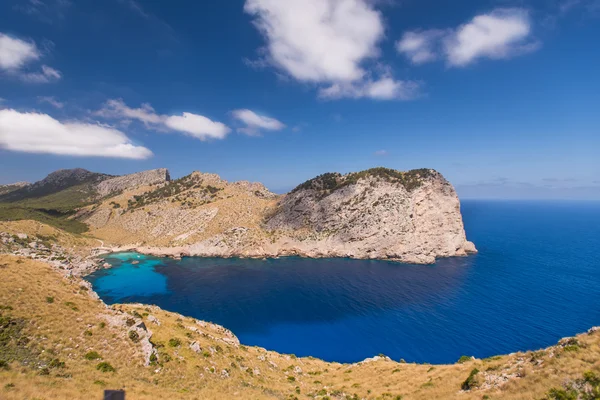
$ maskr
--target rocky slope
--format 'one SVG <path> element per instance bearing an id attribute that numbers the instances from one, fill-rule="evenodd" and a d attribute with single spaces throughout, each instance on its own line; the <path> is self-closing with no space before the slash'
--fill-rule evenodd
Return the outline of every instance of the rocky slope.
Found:
<path id="1" fill-rule="evenodd" d="M 455 364 L 439 365 L 407 363 L 379 355 L 350 365 L 273 352 L 263 348 L 244 345 L 226 328 L 148 305 L 136 304 L 107 306 L 100 300 L 87 281 L 80 278 L 80 258 L 71 251 L 85 249 L 88 241 L 30 221 L 0 224 L 0 296 L 0 399 L 65 399 L 100 398 L 104 389 L 126 389 L 127 398 L 142 399 L 170 398 L 175 399 L 337 399 L 341 400 L 408 399 L 463 399 L 467 400 L 496 399 L 520 400 L 597 399 L 600 392 L 600 329 L 592 328 L 585 334 L 562 339 L 555 345 L 539 351 L 520 352 L 481 360 L 463 355 Z"/>
<path id="2" fill-rule="evenodd" d="M 427 169 L 410 171 L 405 173 L 387 169 L 379 168 L 346 175 L 326 174 L 302 184 L 282 199 L 276 213 L 267 222 L 266 229 L 284 234 L 301 242 L 293 245 L 308 254 L 342 256 L 361 258 L 394 259 L 410 262 L 425 263 L 434 262 L 436 257 L 460 256 L 475 251 L 475 246 L 466 239 L 457 195 L 451 184 L 436 171 Z"/>
<path id="3" fill-rule="evenodd" d="M 52 173 L 42 180 L 29 185 L 25 185 L 19 189 L 6 194 L 0 197 L 0 201 L 5 202 L 12 202 L 41 197 L 54 194 L 69 188 L 82 185 L 88 185 L 92 186 L 97 184 L 106 179 L 111 177 L 110 175 L 91 172 L 80 168 L 75 169 L 59 170 Z"/>
<path id="4" fill-rule="evenodd" d="M 29 185 L 29 183 L 27 182 L 17 182 L 10 184 L 0 185 L 0 196 L 4 195 L 9 193 L 23 188 Z"/>
<path id="5" fill-rule="evenodd" d="M 138 186 L 82 211 L 80 218 L 92 227 L 92 234 L 117 247 L 137 248 L 141 252 L 170 255 L 270 257 L 297 255 L 312 257 L 342 257 L 388 259 L 414 263 L 433 263 L 437 257 L 462 256 L 475 251 L 475 246 L 466 239 L 457 195 L 450 183 L 434 170 L 425 169 L 403 172 L 381 168 L 349 174 L 325 174 L 304 183 L 287 195 L 278 196 L 270 192 L 261 184 L 245 182 L 230 183 L 213 174 L 195 173 L 175 181 L 160 183 L 151 187 Z M 104 181 L 101 186 L 113 181 L 122 182 L 121 177 Z"/>
<path id="6" fill-rule="evenodd" d="M 167 169 L 162 168 L 148 171 L 121 176 L 105 180 L 101 182 L 97 185 L 97 190 L 100 197 L 104 197 L 110 194 L 120 192 L 128 189 L 132 189 L 139 186 L 159 184 L 170 181 L 170 176 Z"/>

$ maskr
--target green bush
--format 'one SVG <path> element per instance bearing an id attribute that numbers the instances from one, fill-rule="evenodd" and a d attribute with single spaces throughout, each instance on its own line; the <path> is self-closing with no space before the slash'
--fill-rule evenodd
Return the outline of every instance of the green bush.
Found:
<path id="1" fill-rule="evenodd" d="M 181 341 L 179 339 L 175 338 L 171 338 L 168 343 L 170 347 L 179 347 L 181 345 Z"/>
<path id="2" fill-rule="evenodd" d="M 49 303 L 54 303 L 54 297 L 50 296 L 49 296 L 47 297 L 46 298 L 46 302 Z"/>
<path id="3" fill-rule="evenodd" d="M 97 360 L 102 358 L 98 352 L 94 351 L 90 351 L 84 355 L 84 358 L 91 361 L 92 360 Z"/>
<path id="4" fill-rule="evenodd" d="M 478 383 L 477 377 L 476 376 L 479 372 L 478 368 L 474 368 L 470 373 L 467 379 L 462 383 L 461 388 L 463 390 L 467 391 L 472 389 L 476 387 Z"/>
<path id="5" fill-rule="evenodd" d="M 52 359 L 48 365 L 49 368 L 64 368 L 65 366 L 65 362 L 61 361 L 58 359 Z"/>
<path id="6" fill-rule="evenodd" d="M 571 389 L 570 390 L 566 390 L 562 389 L 553 388 L 548 392 L 547 399 L 552 400 L 578 400 L 578 395 L 576 391 Z"/>
<path id="7" fill-rule="evenodd" d="M 114 372 L 116 371 L 115 369 L 110 363 L 106 362 L 102 362 L 98 364 L 97 363 L 96 369 L 104 373 L 110 372 Z"/>
<path id="8" fill-rule="evenodd" d="M 461 356 L 457 362 L 458 363 L 462 364 L 463 363 L 471 361 L 472 359 L 471 357 L 464 355 L 462 356 Z"/>
<path id="9" fill-rule="evenodd" d="M 3 360 L 0 359 L 0 370 L 9 370 L 10 368 L 10 367 L 7 361 Z"/>
<path id="10" fill-rule="evenodd" d="M 295 382 L 296 380 L 296 378 L 292 376 L 288 376 L 287 379 L 289 382 Z"/>
<path id="11" fill-rule="evenodd" d="M 139 342 L 140 338 L 139 334 L 135 331 L 131 330 L 128 334 L 129 339 L 133 341 L 135 343 Z"/>

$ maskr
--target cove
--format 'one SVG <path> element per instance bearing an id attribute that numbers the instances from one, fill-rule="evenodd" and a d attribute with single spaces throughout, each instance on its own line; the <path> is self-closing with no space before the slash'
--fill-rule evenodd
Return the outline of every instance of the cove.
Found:
<path id="1" fill-rule="evenodd" d="M 404 359 L 411 362 L 450 363 L 465 355 L 481 358 L 523 350 L 533 350 L 557 343 L 560 338 L 582 332 L 600 322 L 600 204 L 589 202 L 509 202 L 463 201 L 462 211 L 468 238 L 474 242 L 481 253 L 465 258 L 443 259 L 429 266 L 363 260 L 282 258 L 273 260 L 225 259 L 191 257 L 178 260 L 159 258 L 132 253 L 107 254 L 106 260 L 115 267 L 97 271 L 87 277 L 100 297 L 107 303 L 137 302 L 157 305 L 165 309 L 220 324 L 233 331 L 242 343 L 300 356 L 313 356 L 329 361 L 354 362 L 382 353 L 396 360 Z"/>

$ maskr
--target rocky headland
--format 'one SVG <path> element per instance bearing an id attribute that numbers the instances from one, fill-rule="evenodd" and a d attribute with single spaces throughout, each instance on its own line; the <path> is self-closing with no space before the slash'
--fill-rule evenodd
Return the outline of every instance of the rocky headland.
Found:
<path id="1" fill-rule="evenodd" d="M 346 257 L 364 259 L 382 259 L 421 264 L 432 263 L 439 257 L 463 256 L 476 251 L 474 244 L 467 240 L 460 211 L 460 202 L 452 185 L 437 171 L 424 169 L 402 172 L 384 168 L 375 169 L 343 175 L 335 173 L 323 174 L 300 185 L 286 195 L 275 195 L 259 183 L 241 182 L 229 183 L 217 175 L 197 172 L 177 180 L 171 181 L 166 169 L 104 180 L 98 186 L 98 193 L 104 194 L 101 201 L 80 209 L 76 217 L 89 226 L 91 234 L 105 242 L 105 251 L 134 250 L 149 254 L 178 257 L 183 256 L 252 257 L 259 258 L 297 255 L 307 257 Z"/>

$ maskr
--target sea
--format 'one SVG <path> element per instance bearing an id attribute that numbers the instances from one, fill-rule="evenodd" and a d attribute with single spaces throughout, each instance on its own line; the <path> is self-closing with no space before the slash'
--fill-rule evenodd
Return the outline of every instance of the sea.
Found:
<path id="1" fill-rule="evenodd" d="M 233 331 L 242 343 L 297 356 L 312 356 L 329 361 L 349 363 L 382 354 L 398 361 L 439 364 L 454 362 L 464 355 L 480 358 L 520 351 L 535 350 L 555 344 L 560 338 L 583 332 L 600 323 L 600 202 L 512 201 L 463 201 L 461 206 L 467 237 L 476 244 L 479 253 L 472 256 L 440 259 L 433 265 L 414 265 L 385 261 L 339 259 L 307 259 L 296 257 L 263 260 L 188 257 L 178 260 L 128 253 L 109 254 L 104 258 L 115 267 L 97 271 L 87 277 L 100 297 L 108 304 L 136 302 L 157 305 L 164 309 L 219 324 Z"/>

